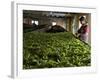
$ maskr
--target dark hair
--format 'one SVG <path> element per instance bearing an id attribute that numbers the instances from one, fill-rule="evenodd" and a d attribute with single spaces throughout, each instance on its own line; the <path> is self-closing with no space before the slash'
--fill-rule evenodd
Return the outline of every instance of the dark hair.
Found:
<path id="1" fill-rule="evenodd" d="M 85 18 L 86 17 L 82 16 L 78 19 L 81 21 L 85 20 Z"/>

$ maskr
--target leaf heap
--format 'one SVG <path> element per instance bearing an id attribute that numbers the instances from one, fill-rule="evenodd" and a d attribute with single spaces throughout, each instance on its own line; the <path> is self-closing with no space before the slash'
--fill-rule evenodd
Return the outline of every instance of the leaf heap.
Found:
<path id="1" fill-rule="evenodd" d="M 35 32 L 36 31 L 32 32 L 28 32 L 23 34 L 23 69 L 28 69 L 43 68 L 47 68 L 64 67 L 75 67 L 86 66 L 90 66 L 91 64 L 91 47 L 87 44 L 83 42 L 76 38 L 75 37 L 72 33 L 68 32 L 51 33 L 39 32 Z"/>

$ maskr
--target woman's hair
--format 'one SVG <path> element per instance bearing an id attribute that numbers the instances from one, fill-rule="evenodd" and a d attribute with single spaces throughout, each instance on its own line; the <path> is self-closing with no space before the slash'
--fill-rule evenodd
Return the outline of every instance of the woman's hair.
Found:
<path id="1" fill-rule="evenodd" d="M 78 19 L 81 21 L 85 20 L 87 19 L 83 16 L 82 16 Z"/>
<path id="2" fill-rule="evenodd" d="M 81 21 L 84 21 L 84 19 L 86 23 L 88 23 L 86 19 L 86 17 L 82 16 L 78 19 Z"/>

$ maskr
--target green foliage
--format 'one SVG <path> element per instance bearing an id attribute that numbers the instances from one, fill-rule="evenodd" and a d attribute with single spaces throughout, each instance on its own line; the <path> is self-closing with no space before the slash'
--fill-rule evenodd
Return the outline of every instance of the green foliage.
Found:
<path id="1" fill-rule="evenodd" d="M 74 37 L 73 34 L 72 34 L 68 32 L 53 33 L 33 32 L 27 32 L 29 33 L 24 33 L 23 36 L 23 68 L 26 69 L 43 68 L 61 67 L 73 67 L 86 66 L 90 66 L 91 60 L 90 46 L 87 44 Z"/>

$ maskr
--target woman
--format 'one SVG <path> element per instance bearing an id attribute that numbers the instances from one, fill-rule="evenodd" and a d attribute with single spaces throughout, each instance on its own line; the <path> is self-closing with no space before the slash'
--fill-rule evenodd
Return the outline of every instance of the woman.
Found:
<path id="1" fill-rule="evenodd" d="M 81 16 L 79 20 L 80 20 L 81 26 L 79 30 L 77 31 L 77 35 L 80 39 L 81 40 L 87 43 L 88 41 L 88 24 L 86 18 L 83 16 Z"/>

